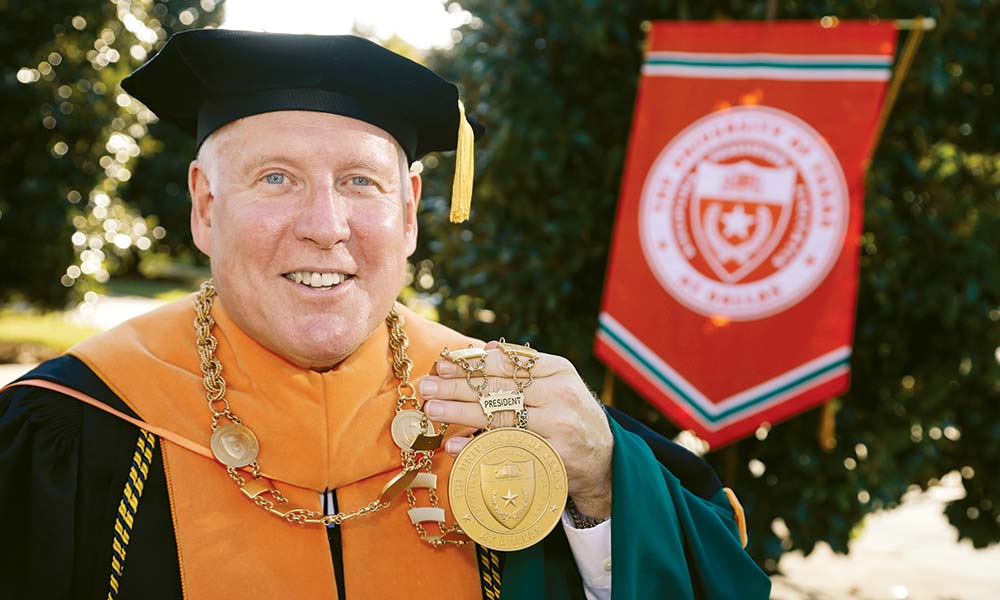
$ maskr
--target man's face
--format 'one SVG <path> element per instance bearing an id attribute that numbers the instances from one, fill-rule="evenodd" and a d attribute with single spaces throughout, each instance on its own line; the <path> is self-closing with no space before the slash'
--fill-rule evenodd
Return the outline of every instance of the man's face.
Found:
<path id="1" fill-rule="evenodd" d="M 383 130 L 362 121 L 325 113 L 301 111 L 281 111 L 250 116 L 228 125 L 210 136 L 188 174 L 192 200 L 192 231 L 196 245 L 209 256 L 220 300 L 235 323 L 259 343 L 300 366 L 319 369 L 333 366 L 350 354 L 382 323 L 403 285 L 407 258 L 414 250 L 417 232 L 416 209 L 420 191 L 420 176 L 408 174 L 404 157 L 395 140 Z"/>

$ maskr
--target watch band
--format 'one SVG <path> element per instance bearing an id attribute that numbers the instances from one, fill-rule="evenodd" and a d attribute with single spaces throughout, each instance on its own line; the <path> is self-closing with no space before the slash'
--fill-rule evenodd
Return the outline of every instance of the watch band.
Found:
<path id="1" fill-rule="evenodd" d="M 586 529 L 594 527 L 608 520 L 609 517 L 600 518 L 596 518 L 584 515 L 578 511 L 571 497 L 568 497 L 566 508 L 574 524 L 575 528 L 580 529 Z"/>

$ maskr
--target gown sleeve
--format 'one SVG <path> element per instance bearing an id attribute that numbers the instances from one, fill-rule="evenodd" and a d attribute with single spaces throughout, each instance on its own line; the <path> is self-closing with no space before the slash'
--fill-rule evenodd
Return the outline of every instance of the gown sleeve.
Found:
<path id="1" fill-rule="evenodd" d="M 53 395 L 42 390 L 15 388 L 0 394 L 0 530 L 4 537 L 5 556 L 0 562 L 0 598 L 72 598 L 72 574 L 74 563 L 75 501 L 79 467 L 80 407 L 78 403 L 45 401 Z"/>
<path id="2" fill-rule="evenodd" d="M 720 484 L 716 490 L 709 486 L 709 478 L 686 476 L 687 481 L 702 484 L 703 490 L 691 491 L 665 464 L 660 452 L 655 453 L 645 436 L 627 430 L 612 417 L 610 423 L 614 438 L 612 516 L 612 589 L 614 599 L 739 600 L 764 600 L 770 596 L 770 580 L 743 549 L 733 509 Z M 565 537 L 559 528 L 543 542 L 525 550 L 508 554 L 503 575 L 502 599 L 580 598 L 579 574 L 571 573 L 572 558 L 565 558 Z"/>
<path id="3" fill-rule="evenodd" d="M 0 557 L 0 598 L 96 600 L 106 598 L 109 592 L 115 525 L 138 438 L 138 428 L 103 411 L 49 390 L 33 387 L 14 387 L 0 394 L 0 535 L 4 545 Z M 182 597 L 179 564 L 160 449 L 157 443 L 128 543 L 124 574 L 119 580 L 119 597 L 152 600 L 175 600 Z M 124 413 L 132 412 L 82 362 L 68 355 L 45 362 L 23 378 L 41 378 L 77 389 Z"/>

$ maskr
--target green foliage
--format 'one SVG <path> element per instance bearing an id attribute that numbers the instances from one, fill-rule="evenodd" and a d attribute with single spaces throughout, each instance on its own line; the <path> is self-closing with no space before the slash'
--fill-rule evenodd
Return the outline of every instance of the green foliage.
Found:
<path id="1" fill-rule="evenodd" d="M 110 272 L 127 268 L 134 259 L 134 248 L 147 249 L 161 231 L 121 200 L 120 189 L 132 176 L 131 168 L 140 152 L 154 153 L 159 147 L 147 134 L 147 126 L 156 120 L 151 113 L 122 93 L 118 82 L 177 29 L 213 23 L 215 2 L 130 0 L 100 1 L 61 0 L 42 3 L 0 2 L 0 15 L 5 25 L 0 41 L 0 59 L 4 76 L 0 83 L 3 106 L 0 123 L 7 141 L 0 150 L 0 166 L 6 176 L 0 190 L 0 300 L 19 296 L 38 304 L 62 307 L 72 289 L 79 293 L 107 280 Z M 151 196 L 166 188 L 163 179 L 146 178 L 144 192 Z M 171 151 L 185 150 L 178 144 Z"/>
<path id="2" fill-rule="evenodd" d="M 891 118 L 869 175 L 852 389 L 837 405 L 838 448 L 827 454 L 817 445 L 818 410 L 796 418 L 708 456 L 729 484 L 737 490 L 750 515 L 750 552 L 771 569 L 783 551 L 798 548 L 808 552 L 822 539 L 844 553 L 852 529 L 871 511 L 895 506 L 909 488 L 926 486 L 951 470 L 961 470 L 968 496 L 948 506 L 947 514 L 962 536 L 981 546 L 1000 540 L 1000 481 L 988 475 L 1000 461 L 1000 372 L 996 348 L 1000 342 L 1000 272 L 997 268 L 1000 233 L 1000 176 L 994 81 L 1000 22 L 996 2 L 868 1 L 802 1 L 777 3 L 779 19 L 811 19 L 832 13 L 842 18 L 903 18 L 923 14 L 938 19 L 938 28 L 927 35 Z M 580 2 L 466 0 L 461 6 L 475 15 L 455 50 L 438 54 L 434 66 L 460 83 L 471 111 L 491 129 L 477 149 L 477 177 L 472 221 L 458 227 L 447 224 L 447 198 L 452 170 L 450 158 L 425 160 L 426 190 L 418 264 L 417 288 L 440 300 L 441 321 L 486 340 L 505 335 L 569 357 L 594 387 L 604 371 L 591 352 L 643 44 L 640 22 L 658 19 L 760 19 L 766 15 L 767 1 L 691 2 L 589 0 Z M 677 431 L 657 411 L 619 384 L 618 404 L 669 436 Z M 778 537 L 771 526 L 782 518 L 791 535 Z M 766 471 L 755 476 L 747 467 L 751 459 L 762 462 Z"/>
<path id="3" fill-rule="evenodd" d="M 153 250 L 156 260 L 165 260 L 174 265 L 183 264 L 207 266 L 208 260 L 194 245 L 189 226 L 191 204 L 187 188 L 187 173 L 189 164 L 196 154 L 195 142 L 172 125 L 157 121 L 149 127 L 144 156 L 154 156 L 154 160 L 139 160 L 135 167 L 133 176 L 121 193 L 140 214 L 155 216 L 158 225 L 162 228 L 162 236 Z M 147 255 L 143 260 L 143 267 L 154 262 Z"/>

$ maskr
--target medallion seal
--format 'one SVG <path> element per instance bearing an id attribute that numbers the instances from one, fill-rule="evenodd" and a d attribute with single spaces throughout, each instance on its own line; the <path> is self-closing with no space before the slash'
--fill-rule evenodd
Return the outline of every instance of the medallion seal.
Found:
<path id="1" fill-rule="evenodd" d="M 428 419 L 425 427 L 421 430 L 421 423 L 424 418 L 423 412 L 413 409 L 406 409 L 398 412 L 393 418 L 390 429 L 392 438 L 396 445 L 401 449 L 406 450 L 410 450 L 414 442 L 421 433 L 432 437 L 435 433 L 433 426 Z"/>
<path id="2" fill-rule="evenodd" d="M 259 451 L 259 445 L 254 433 L 248 428 L 240 424 L 231 422 L 218 428 L 212 433 L 210 445 L 213 453 L 218 460 L 229 467 L 240 468 L 252 464 L 257 458 Z"/>
<path id="3" fill-rule="evenodd" d="M 449 480 L 449 495 L 452 511 L 459 525 L 468 536 L 480 545 L 499 551 L 515 551 L 531 546 L 545 538 L 559 522 L 567 500 L 568 482 L 564 464 L 554 448 L 542 437 L 525 429 L 503 428 L 485 432 L 475 437 L 461 452 L 454 462 Z"/>

